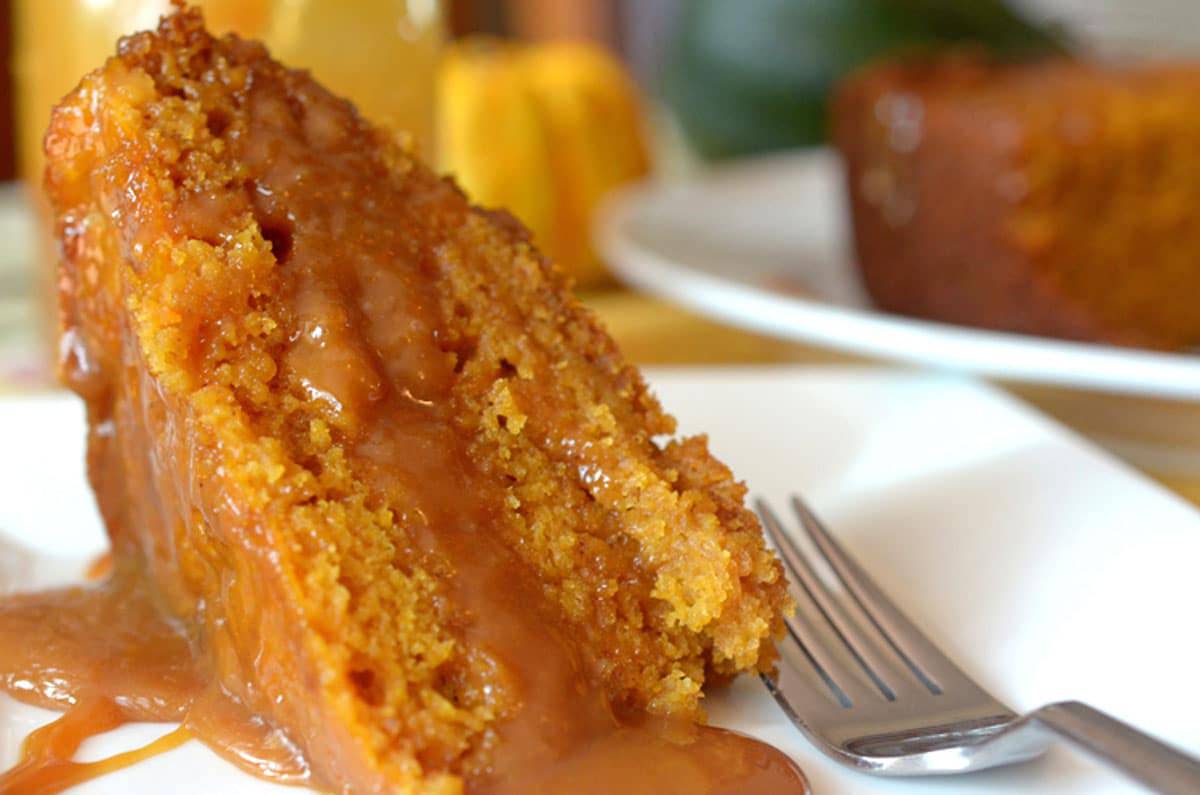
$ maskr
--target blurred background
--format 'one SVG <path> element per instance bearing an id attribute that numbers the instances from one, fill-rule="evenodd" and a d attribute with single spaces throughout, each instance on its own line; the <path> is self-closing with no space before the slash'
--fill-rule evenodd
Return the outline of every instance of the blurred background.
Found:
<path id="1" fill-rule="evenodd" d="M 605 258 L 595 245 L 596 216 L 619 191 L 638 185 L 686 184 L 771 154 L 828 151 L 831 97 L 842 80 L 867 64 L 908 53 L 977 50 L 1008 58 L 1075 58 L 1115 64 L 1200 57 L 1200 2 L 1190 0 L 466 0 L 199 0 L 212 29 L 263 39 L 280 61 L 311 70 L 334 91 L 350 96 L 367 117 L 407 132 L 425 156 L 456 179 L 481 204 L 507 207 L 531 228 L 540 246 L 575 276 L 583 299 L 602 317 L 631 359 L 649 365 L 871 363 L 875 358 L 815 340 L 802 341 L 637 289 Z M 111 52 L 119 35 L 153 26 L 168 0 L 5 0 L 0 3 L 0 278 L 0 388 L 42 388 L 52 382 L 53 311 L 47 288 L 53 251 L 39 220 L 40 142 L 52 104 Z M 1001 385 L 1122 456 L 1183 494 L 1200 500 L 1200 408 L 1185 396 L 1000 379 Z M 811 199 L 822 211 L 844 213 L 843 197 L 831 194 Z M 798 219 L 812 208 L 788 208 Z"/>

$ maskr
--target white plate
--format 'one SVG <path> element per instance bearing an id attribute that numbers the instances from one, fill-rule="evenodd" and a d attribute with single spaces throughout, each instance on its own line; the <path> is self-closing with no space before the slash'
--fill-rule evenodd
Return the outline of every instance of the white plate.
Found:
<path id="1" fill-rule="evenodd" d="M 852 259 L 840 162 L 832 153 L 822 150 L 752 159 L 718 169 L 684 182 L 646 183 L 619 193 L 597 220 L 597 246 L 618 276 L 628 283 L 726 322 L 778 337 L 823 345 L 854 353 L 1023 381 L 1089 388 L 1124 393 L 1200 399 L 1200 355 L 1165 354 L 974 329 L 907 318 L 874 309 L 862 289 Z"/>
<path id="2" fill-rule="evenodd" d="M 1194 612 L 1200 601 L 1200 513 L 1011 399 L 970 380 L 855 369 L 657 370 L 650 379 L 686 431 L 708 430 L 713 447 L 757 493 L 782 506 L 791 489 L 803 490 L 845 543 L 909 613 L 994 694 L 1021 710 L 1062 698 L 1080 698 L 1195 752 L 1200 752 L 1200 649 Z M 58 581 L 105 545 L 81 471 L 83 424 L 79 405 L 67 397 L 0 399 L 0 437 L 15 455 L 0 456 L 0 577 L 24 588 Z M 793 754 L 809 775 L 817 795 L 927 792 L 1114 793 L 1138 790 L 1084 758 L 1063 749 L 1032 765 L 954 779 L 900 781 L 875 779 L 841 769 L 817 753 L 787 721 L 755 679 L 744 679 L 709 700 L 713 720 L 760 737 Z M 169 780 L 172 793 L 259 793 L 268 789 L 194 743 L 80 788 L 85 793 L 159 793 Z M 21 736 L 53 715 L 0 698 L 0 765 L 12 764 Z M 133 746 L 167 730 L 145 725 L 121 729 L 84 747 L 89 758 Z"/>

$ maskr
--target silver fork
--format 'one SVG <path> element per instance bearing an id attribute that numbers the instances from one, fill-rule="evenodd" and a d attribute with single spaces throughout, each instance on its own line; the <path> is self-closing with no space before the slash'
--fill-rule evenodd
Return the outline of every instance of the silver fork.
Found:
<path id="1" fill-rule="evenodd" d="M 1154 790 L 1171 795 L 1200 794 L 1200 762 L 1077 700 L 1055 703 L 1021 716 L 990 695 L 964 673 L 896 608 L 854 560 L 845 552 L 798 496 L 791 503 L 813 547 L 815 561 L 785 532 L 777 516 L 762 499 L 755 504 L 768 533 L 783 558 L 798 611 L 787 623 L 788 639 L 780 645 L 781 662 L 775 675 L 762 676 L 769 690 L 794 724 L 828 756 L 859 771 L 888 776 L 955 774 L 1025 761 L 1042 755 L 1057 737 L 1067 739 Z M 814 564 L 826 567 L 829 584 L 817 573 Z"/>

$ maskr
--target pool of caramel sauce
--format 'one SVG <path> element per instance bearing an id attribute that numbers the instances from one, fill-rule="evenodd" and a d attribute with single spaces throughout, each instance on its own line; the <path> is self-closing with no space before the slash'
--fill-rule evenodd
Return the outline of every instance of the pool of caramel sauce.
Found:
<path id="1" fill-rule="evenodd" d="M 0 793 L 7 795 L 49 795 L 176 747 L 196 736 L 227 759 L 254 774 L 283 783 L 310 783 L 307 763 L 282 733 L 266 725 L 213 685 L 181 632 L 162 616 L 135 566 L 104 562 L 92 568 L 106 578 L 82 585 L 0 598 L 0 686 L 19 701 L 65 712 L 61 717 L 32 733 L 26 740 L 17 766 L 0 774 Z M 95 762 L 74 762 L 73 757 L 83 741 L 130 722 L 178 722 L 180 726 L 147 746 Z"/>
<path id="2" fill-rule="evenodd" d="M 270 727 L 213 684 L 181 630 L 162 614 L 137 566 L 121 560 L 100 562 L 91 572 L 105 579 L 51 591 L 10 596 L 0 600 L 0 686 L 20 701 L 64 711 L 64 715 L 29 735 L 17 766 L 0 774 L 2 795 L 50 795 L 172 749 L 195 737 L 247 772 L 275 782 L 318 787 L 303 756 L 281 731 Z M 597 689 L 582 685 L 581 667 L 564 642 L 518 608 L 524 595 L 501 576 L 499 566 L 483 564 L 484 553 L 466 554 L 466 537 L 438 544 L 454 555 L 460 574 L 460 596 L 469 602 L 506 596 L 488 606 L 494 620 L 473 622 L 475 641 L 508 650 L 522 644 L 524 651 L 509 662 L 525 681 L 526 704 L 504 729 L 491 778 L 467 784 L 470 795 L 513 795 L 551 791 L 565 795 L 800 795 L 808 791 L 802 774 L 785 755 L 765 744 L 719 729 L 661 722 L 635 726 L 620 724 Z M 130 722 L 178 722 L 179 726 L 149 745 L 94 762 L 73 761 L 82 742 Z"/>

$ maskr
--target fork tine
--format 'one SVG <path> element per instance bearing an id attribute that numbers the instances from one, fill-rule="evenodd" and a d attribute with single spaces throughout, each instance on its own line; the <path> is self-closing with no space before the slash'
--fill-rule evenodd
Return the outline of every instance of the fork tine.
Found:
<path id="1" fill-rule="evenodd" d="M 878 687 L 867 684 L 859 658 L 850 659 L 854 653 L 830 623 L 808 589 L 796 583 L 796 577 L 789 577 L 789 591 L 796 603 L 796 615 L 784 618 L 788 631 L 795 645 L 814 667 L 836 702 L 843 707 L 885 699 Z M 783 530 L 778 518 L 765 502 L 758 500 L 756 506 L 766 530 L 791 570 L 790 560 L 799 554 L 791 540 Z"/>
<path id="2" fill-rule="evenodd" d="M 792 495 L 792 506 L 810 539 L 859 604 L 865 614 L 894 648 L 913 673 L 932 693 L 939 694 L 951 688 L 972 688 L 978 690 L 979 686 L 968 677 L 899 610 L 866 573 L 841 547 L 811 510 L 798 495 Z"/>
<path id="3" fill-rule="evenodd" d="M 785 562 L 793 575 L 816 603 L 825 618 L 852 653 L 859 665 L 887 700 L 894 701 L 899 695 L 910 696 L 924 692 L 925 683 L 912 675 L 910 667 L 854 598 L 835 594 L 814 569 L 807 554 L 798 547 L 789 535 L 782 546 L 777 542 Z"/>

